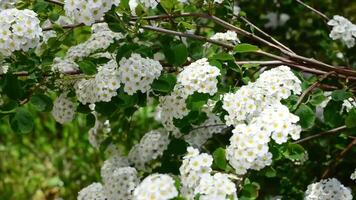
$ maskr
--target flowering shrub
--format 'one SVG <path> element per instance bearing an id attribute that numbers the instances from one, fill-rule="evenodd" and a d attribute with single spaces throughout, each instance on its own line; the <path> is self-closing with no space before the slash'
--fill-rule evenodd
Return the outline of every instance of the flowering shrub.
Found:
<path id="1" fill-rule="evenodd" d="M 332 19 L 317 9 L 299 0 L 276 3 L 279 7 L 284 4 L 308 11 L 323 24 L 323 30 L 312 35 L 316 42 L 320 37 L 328 42 L 318 44 L 321 48 L 314 49 L 303 42 L 298 31 L 288 31 L 285 27 L 293 26 L 293 18 L 285 12 L 269 12 L 257 17 L 249 1 L 197 0 L 131 0 L 127 1 L 87 0 L 37 0 L 33 1 L 0 1 L 0 121 L 14 133 L 24 137 L 32 134 L 44 127 L 64 136 L 69 135 L 61 128 L 78 122 L 84 141 L 70 140 L 71 146 L 83 141 L 92 147 L 81 149 L 77 155 L 99 153 L 104 162 L 97 161 L 96 177 L 90 177 L 84 172 L 72 178 L 77 187 L 74 193 L 58 192 L 53 196 L 82 200 L 186 200 L 321 199 L 334 199 L 351 200 L 355 173 L 355 161 L 347 156 L 355 153 L 356 138 L 355 55 L 349 52 L 355 45 L 356 25 L 335 13 Z M 47 113 L 56 122 L 51 129 L 32 116 Z M 0 181 L 0 200 L 17 198 L 8 193 L 1 194 L 3 183 Z M 296 40 L 290 47 L 280 41 Z M 75 172 L 70 171 L 65 175 L 71 177 Z M 276 29 L 279 35 L 270 34 Z M 61 182 L 64 189 L 68 182 Z"/>

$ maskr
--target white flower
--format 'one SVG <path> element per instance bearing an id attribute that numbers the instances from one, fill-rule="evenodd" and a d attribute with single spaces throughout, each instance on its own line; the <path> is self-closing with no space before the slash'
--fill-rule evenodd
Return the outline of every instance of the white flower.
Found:
<path id="1" fill-rule="evenodd" d="M 323 200 L 327 199 L 338 200 L 352 200 L 352 195 L 350 189 L 341 184 L 337 179 L 333 178 L 329 179 L 324 179 L 319 182 L 315 183 L 309 185 L 305 194 L 304 200 Z"/>
<path id="2" fill-rule="evenodd" d="M 332 29 L 329 35 L 333 40 L 337 40 L 339 39 L 349 48 L 353 47 L 355 45 L 356 31 L 356 25 L 352 23 L 347 19 L 341 16 L 337 15 L 335 15 L 328 23 L 328 25 L 332 26 Z"/>
<path id="3" fill-rule="evenodd" d="M 119 63 L 119 67 L 120 66 L 118 70 L 121 82 L 124 84 L 124 91 L 130 95 L 135 94 L 138 90 L 144 93 L 150 90 L 150 86 L 153 82 L 153 81 L 159 77 L 163 68 L 161 64 L 157 61 L 152 59 L 140 57 L 142 56 L 138 54 L 134 53 L 127 59 L 123 57 Z"/>
<path id="4" fill-rule="evenodd" d="M 288 14 L 282 13 L 279 15 L 278 13 L 272 12 L 268 12 L 263 18 L 268 20 L 268 22 L 264 25 L 266 28 L 270 28 L 275 29 L 280 26 L 283 26 L 290 18 L 290 16 Z"/>
<path id="5" fill-rule="evenodd" d="M 99 102 L 102 101 L 107 102 L 111 101 L 112 97 L 117 96 L 117 91 L 120 87 L 119 73 L 117 69 L 117 65 L 115 60 L 110 60 L 109 62 L 102 66 L 98 68 L 98 72 L 95 76 L 95 78 L 88 79 L 83 79 L 79 81 L 75 84 L 75 90 L 78 100 L 83 104 Z"/>
<path id="6" fill-rule="evenodd" d="M 213 176 L 209 174 L 202 175 L 199 184 L 195 189 L 194 193 L 196 194 L 200 194 L 200 200 L 237 200 L 236 190 L 237 191 L 235 184 L 230 180 L 226 174 L 221 173 L 217 173 L 213 175 Z"/>
<path id="7" fill-rule="evenodd" d="M 183 97 L 187 97 L 195 92 L 201 93 L 205 93 L 213 95 L 217 92 L 217 85 L 218 81 L 217 78 L 220 74 L 220 70 L 216 67 L 210 65 L 206 58 L 203 58 L 192 63 L 184 68 L 182 72 L 177 76 L 177 90 L 180 90 Z"/>
<path id="8" fill-rule="evenodd" d="M 12 52 L 21 50 L 26 51 L 37 46 L 40 42 L 42 34 L 42 30 L 40 26 L 40 22 L 38 18 L 36 13 L 31 10 L 26 9 L 24 10 L 20 10 L 13 8 L 15 9 L 8 9 L 0 11 L 0 25 L 1 29 L 0 36 L 0 53 L 8 57 Z"/>
<path id="9" fill-rule="evenodd" d="M 18 0 L 1 0 L 0 3 L 0 11 L 3 10 L 9 9 L 10 8 L 14 8 Z"/>
<path id="10" fill-rule="evenodd" d="M 75 112 L 76 108 L 74 103 L 68 98 L 67 97 L 67 93 L 62 93 L 54 102 L 52 112 L 51 112 L 53 116 L 56 121 L 62 124 L 72 121 L 75 115 Z"/>
<path id="11" fill-rule="evenodd" d="M 83 23 L 86 25 L 90 25 L 94 23 L 96 20 L 100 20 L 104 15 L 106 12 L 110 10 L 113 5 L 118 6 L 121 0 L 70 0 L 65 0 L 64 3 L 64 9 L 66 13 L 66 15 L 74 19 L 76 22 Z"/>
<path id="12" fill-rule="evenodd" d="M 165 130 L 161 129 L 157 129 L 149 132 L 144 135 L 141 139 L 139 144 L 135 145 L 130 151 L 128 156 L 130 161 L 130 162 L 134 164 L 137 169 L 144 170 L 145 168 L 145 164 L 149 163 L 152 160 L 156 159 L 163 154 L 163 153 L 167 148 L 170 141 L 168 137 L 169 136 L 167 132 Z"/>
<path id="13" fill-rule="evenodd" d="M 102 184 L 98 183 L 94 183 L 82 189 L 78 194 L 77 200 L 107 200 L 107 198 L 104 193 Z"/>
<path id="14" fill-rule="evenodd" d="M 353 180 L 356 180 L 356 168 L 355 171 L 351 174 L 350 178 Z"/>
<path id="15" fill-rule="evenodd" d="M 2 74 L 6 74 L 8 72 L 9 66 L 6 64 L 2 64 L 0 61 L 0 76 Z"/>
<path id="16" fill-rule="evenodd" d="M 147 177 L 138 185 L 134 191 L 133 195 L 134 195 L 133 199 L 136 200 L 146 200 L 150 199 L 159 200 L 169 200 L 177 196 L 178 196 L 178 192 L 175 186 L 175 182 L 174 181 L 170 176 L 161 174 L 152 174 Z"/>
<path id="17" fill-rule="evenodd" d="M 229 42 L 234 44 L 239 43 L 240 43 L 240 41 L 237 36 L 236 32 L 228 30 L 227 32 L 223 33 L 217 33 L 213 35 L 210 39 L 212 40 L 224 42 Z"/>

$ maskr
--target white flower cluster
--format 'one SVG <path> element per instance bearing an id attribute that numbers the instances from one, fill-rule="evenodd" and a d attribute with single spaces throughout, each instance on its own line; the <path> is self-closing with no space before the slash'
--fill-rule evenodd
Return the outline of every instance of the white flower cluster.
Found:
<path id="1" fill-rule="evenodd" d="M 62 93 L 54 102 L 52 112 L 51 112 L 53 116 L 56 121 L 62 124 L 72 121 L 75 115 L 76 108 L 74 102 L 73 102 L 67 97 L 67 93 Z"/>
<path id="2" fill-rule="evenodd" d="M 104 180 L 110 178 L 116 169 L 121 168 L 123 168 L 129 166 L 129 162 L 127 158 L 122 156 L 118 153 L 113 155 L 108 159 L 106 161 L 105 159 L 104 163 L 101 168 L 101 176 Z"/>
<path id="3" fill-rule="evenodd" d="M 177 81 L 178 87 L 182 92 L 183 97 L 187 97 L 195 92 L 201 93 L 205 93 L 213 95 L 217 92 L 217 85 L 218 81 L 217 78 L 220 74 L 220 70 L 215 66 L 211 66 L 206 58 L 202 58 L 194 62 L 187 66 L 179 73 L 177 77 Z"/>
<path id="4" fill-rule="evenodd" d="M 104 192 L 108 200 L 128 200 L 132 199 L 132 194 L 139 181 L 136 169 L 131 167 L 117 167 L 109 176 L 103 177 L 104 187 Z"/>
<path id="5" fill-rule="evenodd" d="M 4 64 L 0 62 L 0 76 L 2 74 L 6 74 L 8 72 L 9 66 L 10 65 Z"/>
<path id="6" fill-rule="evenodd" d="M 68 59 L 73 60 L 73 61 L 87 57 L 101 50 L 106 50 L 115 40 L 119 40 L 124 36 L 120 33 L 116 33 L 111 31 L 109 28 L 107 23 L 97 23 L 99 24 L 94 24 L 92 27 L 92 34 L 88 40 L 75 46 L 72 46 L 68 51 L 65 58 Z"/>
<path id="7" fill-rule="evenodd" d="M 339 39 L 349 48 L 353 47 L 355 45 L 356 33 L 356 25 L 351 22 L 347 19 L 341 16 L 337 15 L 335 15 L 327 24 L 333 27 L 329 35 L 333 40 L 337 40 Z"/>
<path id="8" fill-rule="evenodd" d="M 354 98 L 351 97 L 343 101 L 342 108 L 342 110 L 346 109 L 346 112 L 348 112 L 352 109 L 356 107 L 356 100 L 355 102 Z"/>
<path id="9" fill-rule="evenodd" d="M 63 59 L 58 57 L 54 59 L 54 64 L 53 62 L 52 69 L 50 69 L 54 72 L 65 73 L 74 72 L 79 70 L 79 68 L 78 64 L 73 61 L 69 59 Z"/>
<path id="10" fill-rule="evenodd" d="M 298 95 L 301 91 L 300 80 L 291 72 L 290 68 L 281 65 L 280 67 L 272 69 L 261 74 L 259 78 L 254 83 L 250 83 L 246 86 L 241 87 L 237 92 L 224 95 L 223 104 L 223 108 L 229 113 L 225 117 L 227 125 L 234 125 L 233 135 L 230 139 L 231 144 L 227 148 L 227 152 L 226 156 L 230 163 L 235 169 L 237 174 L 245 174 L 248 169 L 259 170 L 271 164 L 272 160 L 272 155 L 269 151 L 268 144 L 271 138 L 278 144 L 286 143 L 290 135 L 293 140 L 299 139 L 301 130 L 300 126 L 295 124 L 299 121 L 299 118 L 289 112 L 288 108 L 280 103 L 280 100 L 288 98 L 292 92 Z"/>
<path id="11" fill-rule="evenodd" d="M 119 73 L 120 79 L 124 85 L 124 91 L 130 95 L 135 94 L 138 90 L 144 93 L 150 90 L 150 86 L 154 80 L 159 77 L 163 68 L 159 62 L 152 59 L 140 57 L 142 56 L 138 54 L 134 53 L 128 59 L 123 57 L 119 63 L 119 67 L 118 71 Z"/>
<path id="12" fill-rule="evenodd" d="M 227 125 L 234 125 L 242 123 L 246 120 L 248 121 L 254 117 L 260 114 L 263 109 L 267 106 L 278 102 L 282 99 L 286 99 L 290 96 L 292 92 L 295 94 L 300 94 L 301 90 L 301 82 L 292 72 L 289 67 L 285 66 L 279 66 L 279 67 L 263 72 L 258 79 L 254 83 L 250 83 L 246 86 L 242 86 L 237 92 L 224 95 L 223 104 L 223 108 L 229 113 L 225 118 Z"/>
<path id="13" fill-rule="evenodd" d="M 11 55 L 12 52 L 19 50 L 27 51 L 31 48 L 36 47 L 40 42 L 42 34 L 42 30 L 40 26 L 40 22 L 38 18 L 36 13 L 31 10 L 25 9 L 26 10 L 11 9 L 8 9 L 0 11 L 0 25 L 1 29 L 0 38 L 0 54 L 7 56 Z"/>
<path id="14" fill-rule="evenodd" d="M 133 196 L 134 194 L 134 200 L 168 200 L 173 199 L 173 198 L 178 196 L 178 192 L 175 186 L 175 181 L 169 175 L 159 174 L 153 174 L 148 176 L 138 185 L 134 191 Z"/>
<path id="15" fill-rule="evenodd" d="M 309 185 L 305 194 L 304 200 L 324 200 L 328 199 L 337 200 L 352 200 L 352 195 L 350 189 L 346 187 L 342 184 L 336 179 L 334 178 L 330 178 L 332 179 L 326 179 L 319 181 L 321 182 L 314 183 Z"/>
<path id="16" fill-rule="evenodd" d="M 271 164 L 272 160 L 272 155 L 269 151 L 268 143 L 271 138 L 278 144 L 282 144 L 288 140 L 288 136 L 291 136 L 294 140 L 300 138 L 301 127 L 295 124 L 299 119 L 298 117 L 290 113 L 287 107 L 281 104 L 274 104 L 273 106 L 269 106 L 263 111 L 259 117 L 253 118 L 251 122 L 248 125 L 242 124 L 237 125 L 233 131 L 233 135 L 230 139 L 230 144 L 226 150 L 227 154 L 226 155 L 230 163 L 234 168 L 237 174 L 245 174 L 249 168 L 250 169 L 259 170 Z"/>
<path id="17" fill-rule="evenodd" d="M 84 104 L 90 103 L 101 102 L 99 101 L 110 102 L 111 98 L 117 95 L 116 89 L 120 88 L 120 84 L 119 73 L 117 69 L 117 65 L 115 60 L 110 60 L 109 62 L 102 66 L 98 68 L 98 72 L 95 76 L 95 78 L 89 79 L 83 79 L 77 82 L 75 86 L 76 95 L 79 101 Z"/>
<path id="18" fill-rule="evenodd" d="M 19 0 L 1 0 L 0 3 L 0 11 L 3 10 L 11 8 L 14 8 L 16 4 L 16 2 Z"/>
<path id="19" fill-rule="evenodd" d="M 87 186 L 87 187 L 82 189 L 78 194 L 77 200 L 107 200 L 107 199 L 104 193 L 103 187 L 101 183 L 92 183 L 91 185 Z"/>
<path id="20" fill-rule="evenodd" d="M 238 199 L 236 193 L 236 187 L 234 183 L 230 180 L 226 174 L 221 173 L 217 173 L 213 175 L 213 176 L 209 174 L 201 176 L 200 182 L 196 189 L 196 193 L 200 194 L 199 199 L 200 200 L 236 200 Z"/>
<path id="21" fill-rule="evenodd" d="M 210 39 L 212 40 L 224 42 L 227 42 L 235 44 L 240 43 L 240 41 L 237 36 L 236 32 L 228 30 L 227 32 L 223 33 L 217 33 L 213 35 Z"/>
<path id="22" fill-rule="evenodd" d="M 180 132 L 179 132 L 178 128 L 176 128 L 173 122 L 174 119 L 181 119 L 189 113 L 185 100 L 187 100 L 185 98 L 181 97 L 180 92 L 176 90 L 177 91 L 173 91 L 170 95 L 164 96 L 160 96 L 159 99 L 160 104 L 159 105 L 157 109 L 160 111 L 160 118 L 161 122 L 167 131 L 171 131 L 172 132 L 177 136 L 179 136 Z"/>
<path id="23" fill-rule="evenodd" d="M 153 9 L 157 7 L 157 6 L 160 1 L 161 0 L 129 0 L 129 6 L 132 13 L 133 14 L 135 15 L 136 14 L 135 10 L 138 5 L 141 4 L 143 7 L 148 8 L 153 8 Z"/>
<path id="24" fill-rule="evenodd" d="M 278 27 L 285 25 L 285 24 L 290 18 L 290 16 L 288 14 L 284 13 L 279 14 L 275 12 L 268 12 L 263 18 L 268 20 L 268 21 L 264 26 L 265 28 L 269 28 L 276 29 Z"/>
<path id="25" fill-rule="evenodd" d="M 170 141 L 168 137 L 169 136 L 167 132 L 166 132 L 162 129 L 158 129 L 149 132 L 144 135 L 141 139 L 139 143 L 133 146 L 129 153 L 128 157 L 131 163 L 133 163 L 136 168 L 142 170 L 146 169 L 145 168 L 145 164 L 149 163 L 151 160 L 155 160 L 156 159 L 163 154 L 163 153 L 167 148 Z"/>
<path id="26" fill-rule="evenodd" d="M 352 180 L 356 180 L 356 168 L 355 171 L 351 174 L 350 179 Z"/>
<path id="27" fill-rule="evenodd" d="M 160 111 L 161 119 L 162 123 L 167 130 L 173 132 L 177 136 L 179 136 L 179 130 L 174 126 L 173 121 L 175 119 L 181 119 L 189 113 L 189 110 L 187 109 L 186 102 L 187 97 L 195 92 L 208 94 L 213 95 L 217 92 L 217 85 L 218 81 L 217 78 L 220 74 L 220 70 L 216 67 L 209 64 L 206 58 L 204 58 L 192 63 L 183 70 L 177 77 L 177 84 L 175 87 L 173 92 L 169 95 L 160 97 L 159 99 L 160 103 L 158 107 Z"/>
<path id="28" fill-rule="evenodd" d="M 76 22 L 83 23 L 86 25 L 90 25 L 93 24 L 96 20 L 100 20 L 104 15 L 106 12 L 110 10 L 113 5 L 118 6 L 120 2 L 120 0 L 65 0 L 64 3 L 64 8 L 66 15 L 74 19 Z"/>
<path id="29" fill-rule="evenodd" d="M 213 162 L 212 156 L 205 153 L 200 154 L 198 150 L 192 147 L 188 147 L 187 151 L 188 151 L 187 155 L 183 157 L 183 162 L 180 168 L 180 176 L 182 185 L 181 192 L 182 196 L 187 199 L 194 199 L 195 196 L 199 194 L 200 195 L 200 199 L 205 200 L 217 199 L 218 200 L 228 200 L 232 197 L 237 200 L 236 193 L 236 188 L 234 183 L 229 180 L 226 174 L 218 173 L 214 175 L 209 174 L 212 172 L 211 166 Z"/>

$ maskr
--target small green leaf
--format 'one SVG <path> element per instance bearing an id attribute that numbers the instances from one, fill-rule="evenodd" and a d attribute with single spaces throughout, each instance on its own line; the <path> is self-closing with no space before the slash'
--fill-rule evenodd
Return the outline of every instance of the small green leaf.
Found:
<path id="1" fill-rule="evenodd" d="M 352 93 L 344 90 L 335 90 L 333 91 L 331 96 L 334 101 L 342 101 L 351 97 L 352 97 Z"/>
<path id="2" fill-rule="evenodd" d="M 222 53 L 218 53 L 214 55 L 211 59 L 219 60 L 223 61 L 227 61 L 229 60 L 233 61 L 235 60 L 234 56 L 231 55 L 227 53 L 221 52 Z"/>
<path id="3" fill-rule="evenodd" d="M 52 99 L 47 96 L 43 94 L 37 94 L 33 96 L 32 97 L 30 103 L 35 106 L 35 108 L 39 111 L 43 112 L 47 112 L 52 110 L 53 104 Z"/>
<path id="4" fill-rule="evenodd" d="M 311 98 L 309 102 L 313 105 L 316 106 L 320 104 L 325 100 L 326 100 L 326 98 L 321 90 L 318 91 L 313 93 L 315 94 L 311 95 Z"/>
<path id="5" fill-rule="evenodd" d="M 151 86 L 154 91 L 166 94 L 171 93 L 169 92 L 173 91 L 175 85 L 177 80 L 176 81 L 176 77 L 174 74 L 164 73 L 166 74 L 162 74 L 158 79 L 154 80 L 154 81 Z"/>
<path id="6" fill-rule="evenodd" d="M 345 120 L 345 123 L 348 128 L 352 128 L 356 127 L 356 108 L 352 108 L 349 112 Z"/>
<path id="7" fill-rule="evenodd" d="M 304 157 L 305 151 L 303 147 L 301 145 L 292 143 L 288 143 L 286 147 L 284 149 L 282 154 L 287 158 L 294 161 L 295 160 L 300 160 Z"/>
<path id="8" fill-rule="evenodd" d="M 220 147 L 221 148 L 216 149 L 213 154 L 214 162 L 214 166 L 222 170 L 225 170 L 227 165 L 226 157 L 225 153 L 225 149 L 224 149 Z"/>
<path id="9" fill-rule="evenodd" d="M 259 185 L 255 183 L 244 184 L 242 191 L 241 192 L 241 197 L 240 195 L 239 200 L 254 200 L 258 198 L 259 194 Z"/>
<path id="10" fill-rule="evenodd" d="M 239 45 L 235 46 L 234 51 L 237 53 L 242 53 L 255 52 L 259 50 L 259 48 L 257 46 L 245 43 L 240 43 L 242 44 L 237 44 Z"/>
<path id="11" fill-rule="evenodd" d="M 277 171 L 272 167 L 267 167 L 264 171 L 265 176 L 269 178 L 271 178 L 276 177 L 277 173 Z"/>
<path id="12" fill-rule="evenodd" d="M 173 52 L 174 56 L 174 63 L 172 63 L 176 66 L 180 66 L 182 65 L 186 62 L 188 55 L 188 51 L 186 46 L 182 43 L 175 45 L 171 47 L 171 51 Z"/>
<path id="13" fill-rule="evenodd" d="M 24 94 L 23 88 L 21 85 L 21 83 L 16 76 L 10 74 L 5 76 L 4 88 L 4 92 L 8 97 L 12 99 L 17 100 L 22 98 Z"/>
<path id="14" fill-rule="evenodd" d="M 295 113 L 295 114 L 299 116 L 300 120 L 300 124 L 303 129 L 307 129 L 312 128 L 315 122 L 315 114 L 312 109 L 308 106 L 304 104 L 301 104 Z"/>
<path id="15" fill-rule="evenodd" d="M 88 60 L 82 60 L 84 61 L 80 61 L 79 64 L 80 69 L 82 70 L 84 74 L 88 75 L 92 75 L 96 74 L 97 71 L 96 66 L 94 63 Z"/>
<path id="16" fill-rule="evenodd" d="M 188 109 L 197 111 L 201 109 L 207 102 L 209 98 L 209 94 L 201 93 L 199 93 L 195 92 L 194 94 L 190 95 L 186 101 Z"/>
<path id="17" fill-rule="evenodd" d="M 10 119 L 10 124 L 13 131 L 21 134 L 25 134 L 30 132 L 33 130 L 34 126 L 33 118 L 30 112 L 25 109 L 21 107 L 16 109 L 16 113 L 10 116 L 9 121 Z"/>
<path id="18" fill-rule="evenodd" d="M 333 127 L 337 127 L 342 125 L 344 122 L 344 120 L 342 116 L 339 111 L 342 109 L 342 101 L 335 101 L 331 100 L 324 109 L 323 115 L 325 124 L 326 124 L 333 128 Z"/>

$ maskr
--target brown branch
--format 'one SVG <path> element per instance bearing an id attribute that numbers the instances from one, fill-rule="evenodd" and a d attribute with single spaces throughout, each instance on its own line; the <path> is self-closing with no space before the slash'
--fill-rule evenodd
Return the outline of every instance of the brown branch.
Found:
<path id="1" fill-rule="evenodd" d="M 294 110 L 296 110 L 302 102 L 306 95 L 307 95 L 313 90 L 320 85 L 322 81 L 328 77 L 333 74 L 335 74 L 335 72 L 331 72 L 327 73 L 320 77 L 318 80 L 305 90 L 299 98 L 296 104 L 295 105 Z"/>
<path id="2" fill-rule="evenodd" d="M 61 6 L 64 6 L 64 3 L 56 0 L 45 0 L 46 2 Z"/>
<path id="3" fill-rule="evenodd" d="M 314 8 L 308 5 L 300 0 L 294 0 L 296 1 L 300 4 L 307 8 L 318 15 L 322 17 L 325 21 L 329 21 L 330 19 L 330 18 L 326 16 L 326 15 Z"/>
<path id="4" fill-rule="evenodd" d="M 351 150 L 354 145 L 356 145 L 356 138 L 350 143 L 349 144 L 335 159 L 333 163 L 332 161 L 326 169 L 321 177 L 321 179 L 325 179 L 325 178 L 329 177 L 334 168 L 338 165 L 341 159 Z"/>
<path id="5" fill-rule="evenodd" d="M 341 131 L 345 130 L 347 129 L 346 125 L 342 126 L 323 132 L 318 134 L 312 135 L 302 139 L 298 140 L 293 143 L 297 144 L 304 143 L 311 140 L 322 137 L 322 136 L 331 135 L 338 133 Z"/>

